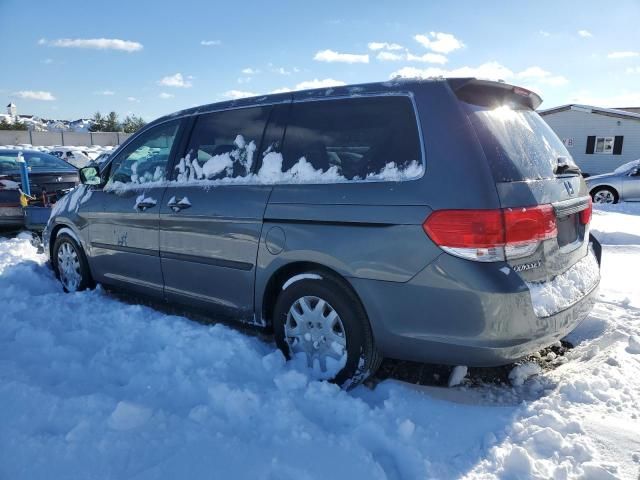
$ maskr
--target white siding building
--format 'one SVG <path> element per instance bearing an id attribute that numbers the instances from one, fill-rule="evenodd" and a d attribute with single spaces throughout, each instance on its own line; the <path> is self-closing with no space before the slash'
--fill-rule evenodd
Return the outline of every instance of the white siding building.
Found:
<path id="1" fill-rule="evenodd" d="M 591 175 L 609 172 L 627 162 L 640 158 L 640 114 L 633 107 L 627 110 L 602 108 L 575 104 L 571 104 L 544 110 L 538 112 L 563 142 L 582 171 Z"/>

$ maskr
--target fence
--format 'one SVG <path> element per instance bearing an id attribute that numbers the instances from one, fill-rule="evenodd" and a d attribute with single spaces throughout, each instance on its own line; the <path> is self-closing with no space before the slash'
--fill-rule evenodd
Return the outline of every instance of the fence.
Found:
<path id="1" fill-rule="evenodd" d="M 119 145 L 127 139 L 131 134 L 119 132 L 48 132 L 26 131 L 17 131 L 8 130 L 4 131 L 0 131 L 0 145 L 9 145 L 30 144 L 34 146 L 51 146 L 55 145 L 82 146 L 89 146 L 93 145 L 106 146 L 114 146 Z"/>

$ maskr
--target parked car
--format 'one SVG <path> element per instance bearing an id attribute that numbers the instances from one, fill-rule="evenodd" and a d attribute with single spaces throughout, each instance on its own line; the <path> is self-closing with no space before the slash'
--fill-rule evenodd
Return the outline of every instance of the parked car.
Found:
<path id="1" fill-rule="evenodd" d="M 612 204 L 621 201 L 640 201 L 640 158 L 622 165 L 610 173 L 588 177 L 586 183 L 592 197 L 594 203 Z"/>
<path id="2" fill-rule="evenodd" d="M 91 163 L 92 159 L 88 151 L 76 148 L 66 147 L 56 147 L 48 151 L 52 154 L 64 160 L 73 166 L 77 168 L 81 168 Z"/>
<path id="3" fill-rule="evenodd" d="M 19 188 L 23 189 L 17 157 L 21 156 L 25 161 L 29 171 L 29 180 L 31 195 L 35 197 L 41 197 L 44 192 L 61 196 L 79 184 L 78 170 L 64 161 L 57 157 L 41 151 L 24 149 L 20 150 L 10 149 L 0 149 L 0 226 L 11 227 L 21 227 L 24 222 L 23 210 L 20 204 L 20 195 Z"/>
<path id="4" fill-rule="evenodd" d="M 84 184 L 57 204 L 42 238 L 54 269 L 67 292 L 89 288 L 96 283 L 204 312 L 215 319 L 230 319 L 271 329 L 284 355 L 313 369 L 317 375 L 349 388 L 374 373 L 383 357 L 457 365 L 485 366 L 506 364 L 551 344 L 568 334 L 589 312 L 599 280 L 600 245 L 589 234 L 591 203 L 586 185 L 557 136 L 534 111 L 541 101 L 535 93 L 503 83 L 466 79 L 399 81 L 270 95 L 192 108 L 155 120 L 125 142 L 102 169 L 90 166 L 79 171 Z"/>

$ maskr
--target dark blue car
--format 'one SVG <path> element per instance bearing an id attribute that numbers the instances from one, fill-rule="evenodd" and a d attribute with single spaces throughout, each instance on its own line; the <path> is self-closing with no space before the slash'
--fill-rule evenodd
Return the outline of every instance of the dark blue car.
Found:
<path id="1" fill-rule="evenodd" d="M 23 211 L 19 203 L 20 195 L 18 188 L 22 188 L 18 161 L 20 154 L 28 166 L 31 196 L 41 199 L 43 192 L 57 196 L 61 196 L 79 183 L 78 171 L 75 167 L 57 157 L 41 151 L 31 150 L 0 149 L 0 227 L 16 228 L 22 226 L 24 222 Z"/>

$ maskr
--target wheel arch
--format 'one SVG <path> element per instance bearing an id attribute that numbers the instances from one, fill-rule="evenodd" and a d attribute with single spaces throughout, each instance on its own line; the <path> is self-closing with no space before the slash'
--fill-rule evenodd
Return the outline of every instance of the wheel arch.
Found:
<path id="1" fill-rule="evenodd" d="M 66 229 L 70 232 L 70 236 L 74 239 L 85 252 L 86 256 L 86 249 L 80 235 L 75 230 L 72 226 L 65 223 L 57 223 L 51 230 L 49 238 L 49 258 L 53 259 L 53 250 L 57 237 L 62 230 Z"/>
<path id="2" fill-rule="evenodd" d="M 348 279 L 333 269 L 324 265 L 318 263 L 306 261 L 293 261 L 281 266 L 271 274 L 262 293 L 261 299 L 260 312 L 267 328 L 271 329 L 273 325 L 273 312 L 279 293 L 282 289 L 285 283 L 294 276 L 312 272 L 316 272 L 329 278 L 341 284 L 350 290 L 360 303 L 365 313 L 369 322 L 367 310 L 356 290 L 348 280 Z"/>

